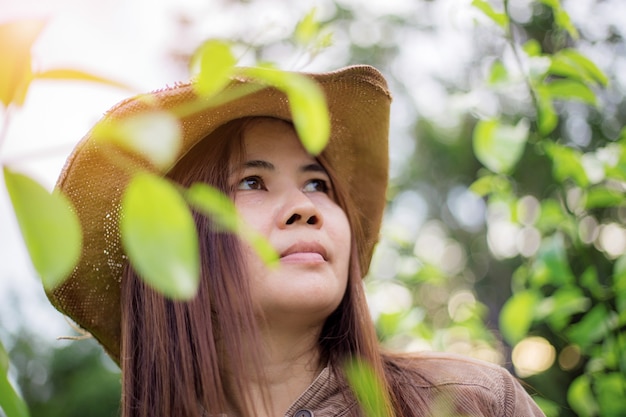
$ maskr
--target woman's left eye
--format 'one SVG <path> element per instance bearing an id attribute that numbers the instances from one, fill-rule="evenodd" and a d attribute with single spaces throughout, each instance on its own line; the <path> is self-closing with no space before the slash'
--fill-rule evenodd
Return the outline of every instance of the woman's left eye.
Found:
<path id="1" fill-rule="evenodd" d="M 322 192 L 328 194 L 329 192 L 329 187 L 327 181 L 326 181 L 322 179 L 313 179 L 308 181 L 305 185 L 303 189 L 303 191 L 308 192 Z"/>

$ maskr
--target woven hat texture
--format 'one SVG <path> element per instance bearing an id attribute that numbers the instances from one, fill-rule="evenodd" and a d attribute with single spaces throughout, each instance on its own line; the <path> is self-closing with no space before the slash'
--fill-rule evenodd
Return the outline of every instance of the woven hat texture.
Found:
<path id="1" fill-rule="evenodd" d="M 96 338 L 115 361 L 119 363 L 120 343 L 120 281 L 125 260 L 118 230 L 121 196 L 130 179 L 128 171 L 113 162 L 115 153 L 127 154 L 127 151 L 96 139 L 92 129 L 80 142 L 69 157 L 57 183 L 57 188 L 67 195 L 73 204 L 79 218 L 83 232 L 83 246 L 80 261 L 69 278 L 47 295 L 53 305 Z M 325 94 L 331 121 L 331 137 L 325 153 L 337 174 L 346 180 L 351 198 L 355 203 L 362 225 L 362 234 L 356 238 L 362 257 L 360 263 L 363 273 L 367 271 L 378 236 L 385 203 L 385 196 L 388 178 L 388 145 L 389 113 L 391 98 L 385 79 L 375 68 L 368 66 L 352 66 L 328 73 L 304 74 L 317 82 Z M 266 116 L 291 120 L 288 100 L 283 93 L 271 87 L 265 87 L 239 98 L 186 115 L 180 119 L 183 132 L 183 143 L 178 160 L 188 152 L 192 152 L 195 145 L 218 127 L 232 120 L 249 116 Z M 177 85 L 125 100 L 108 111 L 101 122 L 120 120 L 150 110 L 169 110 L 198 99 L 191 83 Z M 169 169 L 159 171 L 147 162 L 137 158 L 137 163 L 164 176 Z M 232 81 L 231 86 L 253 84 L 249 80 L 237 79 Z"/>

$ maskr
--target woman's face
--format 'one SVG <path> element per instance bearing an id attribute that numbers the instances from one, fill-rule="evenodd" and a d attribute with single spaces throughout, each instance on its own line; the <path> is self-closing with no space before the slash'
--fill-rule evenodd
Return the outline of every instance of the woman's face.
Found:
<path id="1" fill-rule="evenodd" d="M 351 244 L 350 228 L 346 215 L 336 202 L 328 175 L 319 163 L 305 151 L 291 126 L 283 121 L 268 119 L 259 119 L 248 126 L 244 132 L 244 166 L 234 168 L 231 179 L 236 186 L 235 204 L 247 224 L 262 234 L 276 250 L 280 256 L 279 267 L 267 267 L 257 256 L 251 247 L 244 245 L 245 260 L 252 279 L 251 291 L 253 299 L 268 323 L 303 326 L 303 319 L 315 325 L 321 324 L 338 306 L 346 290 Z"/>

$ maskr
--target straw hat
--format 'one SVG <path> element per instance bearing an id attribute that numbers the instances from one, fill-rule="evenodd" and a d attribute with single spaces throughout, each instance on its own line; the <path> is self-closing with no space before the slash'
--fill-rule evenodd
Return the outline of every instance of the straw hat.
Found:
<path id="1" fill-rule="evenodd" d="M 103 148 L 91 130 L 76 147 L 68 159 L 57 183 L 57 188 L 67 195 L 73 204 L 81 223 L 84 238 L 81 259 L 70 277 L 47 295 L 55 307 L 93 335 L 115 361 L 119 363 L 120 343 L 120 285 L 123 266 L 125 262 L 118 229 L 121 196 L 130 178 L 127 170 L 112 162 L 111 152 L 125 152 L 110 145 Z M 331 138 L 325 152 L 338 175 L 347 180 L 349 191 L 358 211 L 363 228 L 361 235 L 356 237 L 361 253 L 365 254 L 360 261 L 363 273 L 367 272 L 374 246 L 377 241 L 384 207 L 388 173 L 388 139 L 390 96 L 385 79 L 377 70 L 369 66 L 352 66 L 332 72 L 316 74 L 304 74 L 317 82 L 325 94 L 331 121 Z M 292 120 L 286 96 L 274 88 L 266 87 L 237 99 L 184 116 L 180 120 L 183 131 L 183 145 L 177 160 L 218 127 L 234 119 L 249 116 L 266 116 Z M 113 107 L 103 118 L 104 122 L 123 119 L 148 110 L 167 110 L 198 99 L 191 84 L 181 84 L 126 100 Z M 232 81 L 231 86 L 251 84 L 250 80 L 238 79 Z M 151 167 L 153 171 L 165 174 L 169 169 L 161 170 Z M 151 165 L 139 162 L 144 168 Z"/>

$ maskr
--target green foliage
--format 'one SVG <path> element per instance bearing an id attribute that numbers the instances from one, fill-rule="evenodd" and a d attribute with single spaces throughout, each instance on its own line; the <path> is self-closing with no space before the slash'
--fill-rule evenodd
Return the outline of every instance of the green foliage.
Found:
<path id="1" fill-rule="evenodd" d="M 244 68 L 240 72 L 244 75 L 260 82 L 274 87 L 282 91 L 287 95 L 293 120 L 292 120 L 299 137 L 306 150 L 313 155 L 318 155 L 325 147 L 328 141 L 330 133 L 330 121 L 324 95 L 320 87 L 312 80 L 302 75 L 265 68 Z"/>
<path id="2" fill-rule="evenodd" d="M 274 265 L 278 262 L 279 256 L 276 251 L 264 237 L 245 224 L 239 215 L 232 200 L 218 190 L 205 184 L 197 183 L 191 186 L 187 191 L 185 196 L 190 205 L 199 212 L 211 218 L 215 225 L 225 231 L 233 233 L 237 233 L 239 237 L 248 243 L 256 252 L 259 257 L 268 265 Z"/>
<path id="3" fill-rule="evenodd" d="M 195 53 L 191 60 L 192 73 L 197 72 L 196 82 L 194 84 L 194 88 L 197 93 L 202 96 L 210 96 L 217 93 L 226 87 L 230 80 L 237 61 L 231 49 L 230 44 L 222 41 L 212 39 L 205 42 Z"/>
<path id="4" fill-rule="evenodd" d="M 367 363 L 361 360 L 355 359 L 345 364 L 344 369 L 348 382 L 354 393 L 366 417 L 385 417 L 389 415 L 387 407 L 388 401 L 380 382 L 373 370 Z"/>
<path id="5" fill-rule="evenodd" d="M 0 410 L 4 411 L 8 417 L 27 417 L 30 415 L 27 407 L 25 403 L 15 390 L 8 377 L 9 365 L 9 358 L 4 346 L 0 342 Z"/>
<path id="6" fill-rule="evenodd" d="M 72 210 L 71 205 L 65 196 L 57 192 L 50 193 L 29 177 L 12 171 L 5 167 L 4 172 L 5 183 L 11 199 L 23 237 L 35 268 L 41 277 L 45 286 L 50 289 L 54 288 L 67 277 L 78 261 L 81 252 L 82 236 L 78 219 Z"/>
<path id="7" fill-rule="evenodd" d="M 188 299 L 193 297 L 197 290 L 200 278 L 198 238 L 194 220 L 183 198 L 172 184 L 163 178 L 148 174 L 139 174 L 134 177 L 126 190 L 121 204 L 122 212 L 120 223 L 120 230 L 123 245 L 132 265 L 144 281 L 159 291 L 174 299 Z"/>
<path id="8" fill-rule="evenodd" d="M 160 170 L 164 170 L 171 167 L 174 163 L 182 144 L 182 130 L 178 120 L 171 113 L 162 111 L 150 111 L 126 118 L 120 121 L 99 123 L 93 128 L 92 137 L 101 142 L 105 146 L 114 144 L 134 154 L 142 156 Z M 118 161 L 121 165 L 124 161 Z"/>
<path id="9" fill-rule="evenodd" d="M 528 135 L 528 124 L 526 120 L 522 119 L 514 126 L 506 125 L 497 120 L 479 121 L 474 130 L 473 142 L 474 146 L 474 152 L 478 160 L 482 162 L 487 168 L 496 173 L 509 173 L 520 159 L 524 151 Z"/>
<path id="10" fill-rule="evenodd" d="M 535 123 L 527 133 L 535 145 L 526 149 L 547 158 L 551 166 L 553 189 L 543 190 L 540 213 L 534 226 L 541 234 L 541 243 L 533 255 L 520 260 L 515 276 L 512 296 L 506 302 L 500 313 L 500 329 L 505 340 L 513 346 L 530 335 L 540 334 L 551 339 L 556 346 L 576 346 L 580 352 L 581 374 L 571 379 L 567 394 L 567 402 L 579 416 L 616 416 L 624 414 L 623 398 L 626 381 L 626 368 L 623 360 L 624 318 L 619 305 L 621 298 L 619 287 L 621 261 L 614 262 L 607 253 L 598 253 L 598 247 L 590 246 L 587 238 L 582 242 L 583 230 L 589 219 L 606 224 L 613 222 L 607 209 L 616 209 L 624 204 L 623 192 L 615 190 L 615 184 L 624 180 L 615 165 L 615 156 L 621 156 L 620 145 L 590 147 L 586 149 L 567 143 L 559 136 L 561 102 L 580 102 L 592 109 L 599 106 L 598 96 L 609 83 L 608 77 L 592 61 L 571 45 L 542 54 L 539 42 L 530 40 L 520 49 L 510 32 L 507 37 L 511 48 L 519 54 L 523 51 L 531 64 L 525 76 L 535 114 Z M 509 155 L 511 163 L 496 165 L 497 151 L 476 146 L 480 137 L 484 147 L 496 126 L 504 121 L 500 118 L 488 122 L 478 121 L 474 130 L 474 149 L 477 159 L 493 172 L 509 172 L 521 160 Z M 518 190 L 521 184 L 519 177 L 511 179 L 511 187 L 497 186 L 496 177 L 485 176 L 474 183 L 473 188 L 495 203 L 503 199 L 522 198 Z M 575 41 L 580 35 L 558 0 L 540 0 L 552 10 L 554 28 L 565 32 Z M 499 62 L 493 66 L 488 82 L 493 86 L 516 82 L 507 77 L 507 69 Z M 590 169 L 590 163 L 597 160 L 598 155 L 610 162 L 595 163 L 595 174 Z"/>

